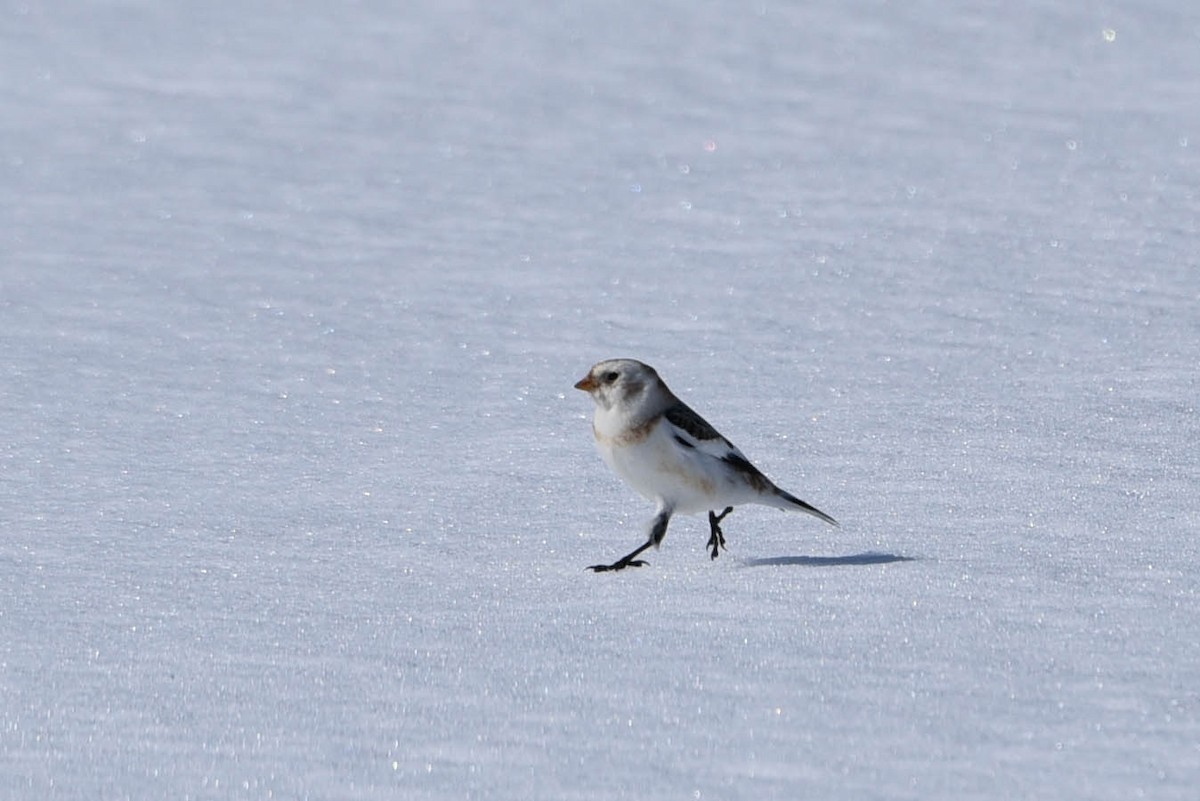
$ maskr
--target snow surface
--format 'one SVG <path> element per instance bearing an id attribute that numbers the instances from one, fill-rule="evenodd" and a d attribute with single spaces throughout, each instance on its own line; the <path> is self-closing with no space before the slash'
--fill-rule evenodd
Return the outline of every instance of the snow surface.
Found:
<path id="1" fill-rule="evenodd" d="M 1192 2 L 839 3 L 641 2 L 188 3 L 7 3 L 0 11 L 0 421 L 0 797 L 15 799 L 974 799 L 1193 799 L 1200 781 L 1200 613 L 1198 609 L 1200 293 L 1200 6 Z M 594 361 L 617 354 L 641 357 L 783 486 L 840 519 L 841 529 L 751 506 L 726 520 L 729 553 L 710 562 L 703 519 L 679 517 L 648 567 L 608 576 L 583 571 L 637 545 L 652 509 L 606 471 L 589 441 L 590 400 L 570 387 Z"/>

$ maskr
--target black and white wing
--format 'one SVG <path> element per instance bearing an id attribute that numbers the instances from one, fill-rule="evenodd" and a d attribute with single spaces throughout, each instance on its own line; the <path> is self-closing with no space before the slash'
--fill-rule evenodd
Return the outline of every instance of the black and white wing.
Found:
<path id="1" fill-rule="evenodd" d="M 672 433 L 677 443 L 686 448 L 697 450 L 728 465 L 745 477 L 750 484 L 762 490 L 774 485 L 746 458 L 743 453 L 702 417 L 682 401 L 678 401 L 664 412 L 664 418 L 672 427 Z"/>
<path id="2" fill-rule="evenodd" d="M 680 400 L 664 411 L 664 418 L 671 427 L 671 433 L 677 443 L 684 448 L 698 452 L 722 463 L 739 475 L 746 483 L 760 494 L 759 502 L 780 508 L 799 510 L 819 518 L 832 525 L 838 525 L 835 519 L 804 501 L 778 487 L 749 461 L 738 449 L 697 413 Z"/>

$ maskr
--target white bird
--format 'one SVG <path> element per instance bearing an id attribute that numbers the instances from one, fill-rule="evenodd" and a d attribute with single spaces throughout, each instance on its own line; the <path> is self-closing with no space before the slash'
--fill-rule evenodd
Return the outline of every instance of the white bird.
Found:
<path id="1" fill-rule="evenodd" d="M 645 543 L 613 564 L 590 566 L 596 572 L 611 571 L 647 564 L 637 556 L 652 546 L 660 547 L 673 513 L 696 514 L 709 511 L 711 559 L 726 545 L 720 523 L 738 504 L 755 503 L 810 514 L 836 526 L 833 518 L 776 486 L 727 439 L 670 391 L 652 367 L 634 359 L 612 359 L 597 363 L 574 387 L 590 394 L 596 405 L 593 428 L 596 445 L 603 460 L 638 493 L 658 504 Z"/>

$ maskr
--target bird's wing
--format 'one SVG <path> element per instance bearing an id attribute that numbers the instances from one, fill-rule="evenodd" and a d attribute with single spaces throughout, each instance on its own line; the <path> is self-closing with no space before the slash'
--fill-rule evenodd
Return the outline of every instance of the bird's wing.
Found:
<path id="1" fill-rule="evenodd" d="M 677 401 L 662 413 L 666 420 L 674 427 L 676 435 L 685 435 L 692 445 L 705 444 L 710 447 L 714 444 L 726 449 L 734 447 L 720 433 L 697 413 L 681 401 Z"/>
<path id="2" fill-rule="evenodd" d="M 678 401 L 664 412 L 664 418 L 671 427 L 671 433 L 678 444 L 685 448 L 694 449 L 705 455 L 722 462 L 743 476 L 747 482 L 761 491 L 774 486 L 746 457 L 743 453 L 703 418 L 682 401 Z"/>
<path id="3" fill-rule="evenodd" d="M 728 460 L 733 457 L 746 461 L 744 456 L 736 447 L 701 416 L 680 400 L 664 411 L 664 417 L 671 426 L 672 433 L 678 443 L 687 448 L 694 448 L 717 459 Z"/>

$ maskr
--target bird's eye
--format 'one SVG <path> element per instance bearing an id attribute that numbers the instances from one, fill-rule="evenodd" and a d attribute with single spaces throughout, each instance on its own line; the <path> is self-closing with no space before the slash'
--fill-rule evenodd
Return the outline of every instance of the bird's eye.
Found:
<path id="1" fill-rule="evenodd" d="M 613 371 L 610 371 L 603 374 L 602 379 L 603 383 L 612 383 L 616 381 L 619 376 L 617 372 Z"/>

